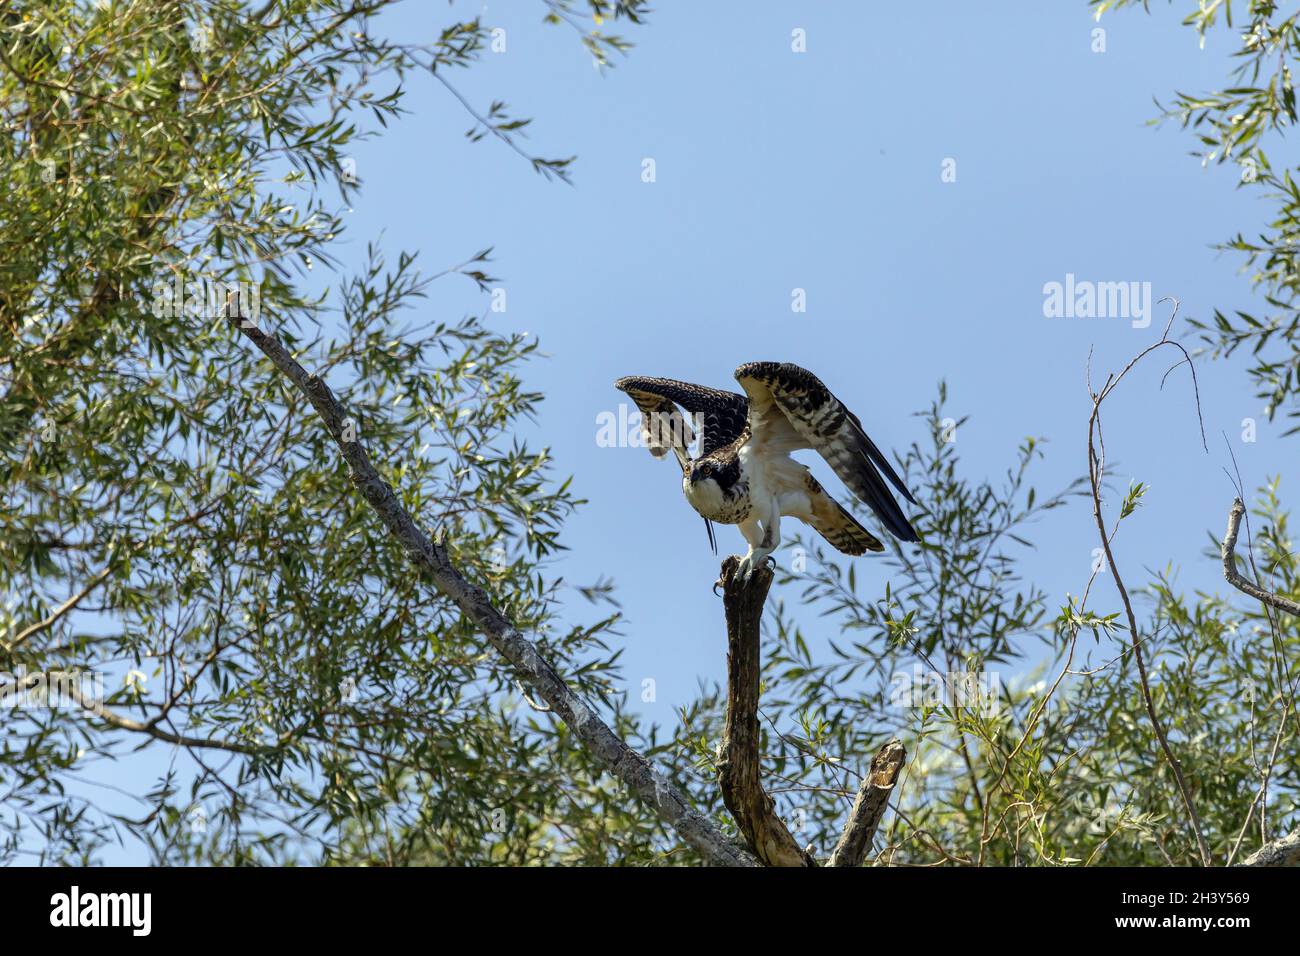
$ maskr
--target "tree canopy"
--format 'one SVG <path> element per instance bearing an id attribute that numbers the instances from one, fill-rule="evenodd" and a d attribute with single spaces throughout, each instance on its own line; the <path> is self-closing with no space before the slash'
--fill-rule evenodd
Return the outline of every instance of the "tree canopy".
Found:
<path id="1" fill-rule="evenodd" d="M 548 451 L 519 436 L 544 397 L 527 384 L 537 340 L 494 328 L 487 305 L 496 266 L 491 248 L 424 269 L 415 251 L 388 252 L 376 241 L 356 271 L 335 255 L 347 204 L 361 187 L 347 149 L 400 120 L 409 83 L 437 82 L 466 109 L 471 138 L 517 152 L 546 182 L 575 176 L 573 158 L 534 156 L 505 102 L 478 107 L 455 86 L 493 40 L 489 25 L 452 16 L 433 44 L 388 40 L 375 21 L 395 0 L 100 0 L 16 0 L 0 11 L 0 102 L 8 147 L 0 178 L 9 211 L 0 224 L 0 680 L 6 699 L 0 769 L 0 861 L 92 863 L 121 843 L 157 864 L 692 864 L 752 861 L 753 841 L 728 811 L 718 785 L 727 688 L 706 684 L 668 729 L 646 722 L 625 699 L 618 660 L 625 627 L 611 582 L 563 579 L 564 521 L 582 504 Z M 1034 471 L 1051 444 L 1027 437 L 995 479 L 971 474 L 950 435 L 966 422 L 945 385 L 919 417 L 927 437 L 897 457 L 919 504 L 920 545 L 891 544 L 883 590 L 862 586 L 851 563 L 808 538 L 796 541 L 806 565 L 778 573 L 759 643 L 762 784 L 792 836 L 816 863 L 828 859 L 878 751 L 896 737 L 907 750 L 866 862 L 884 865 L 1153 865 L 1239 862 L 1299 827 L 1296 693 L 1300 621 L 1280 604 L 1239 592 L 1183 594 L 1168 573 L 1124 582 L 1124 522 L 1142 506 L 1145 485 L 1114 488 L 1099 433 L 1104 402 L 1124 379 L 1122 369 L 1092 383 L 1094 437 L 1072 485 L 1042 489 Z M 1256 357 L 1248 374 L 1274 413 L 1300 417 L 1295 248 L 1300 191 L 1266 153 L 1296 117 L 1290 70 L 1300 33 L 1274 2 L 1192 4 L 1191 28 L 1241 31 L 1240 67 L 1222 92 L 1178 95 L 1167 112 L 1193 132 L 1205 163 L 1237 163 L 1243 191 L 1265 190 L 1277 212 L 1265 235 L 1232 237 L 1272 310 L 1266 317 L 1230 308 L 1164 334 L 1191 417 L 1197 415 L 1194 368 L 1245 346 Z M 540 0 L 537 26 L 574 34 L 576 54 L 611 67 L 651 16 L 643 0 Z M 1060 507 L 1093 510 L 1098 562 L 1063 603 L 1033 581 L 1036 519 Z M 1288 512 L 1275 481 L 1254 494 L 1242 549 L 1250 581 L 1279 600 L 1300 597 Z M 426 306 L 447 283 L 465 283 L 483 295 L 483 312 L 446 320 Z M 110 763 L 139 768 L 122 810 L 91 779 Z M 1216 534 L 1204 556 L 1170 555 L 1171 563 L 1236 555 Z M 808 632 L 814 619 L 836 635 L 820 644 Z M 1132 2 L 1091 0 L 1098 16 Z"/>

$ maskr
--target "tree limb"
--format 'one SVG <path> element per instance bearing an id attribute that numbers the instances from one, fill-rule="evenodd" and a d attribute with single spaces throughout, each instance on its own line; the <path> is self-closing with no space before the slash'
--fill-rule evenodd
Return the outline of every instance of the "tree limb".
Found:
<path id="1" fill-rule="evenodd" d="M 1237 569 L 1235 551 L 1240 524 L 1245 512 L 1245 507 L 1240 498 L 1235 498 L 1229 513 L 1228 525 L 1222 545 L 1221 552 L 1225 579 L 1233 586 L 1242 592 L 1268 605 L 1296 616 L 1300 616 L 1300 603 L 1288 599 L 1264 590 L 1241 575 Z"/>
<path id="2" fill-rule="evenodd" d="M 739 558 L 730 555 L 722 564 L 721 579 L 728 636 L 727 676 L 728 688 L 725 724 L 718 765 L 719 781 L 723 798 L 746 841 L 761 862 L 769 866 L 816 866 L 814 858 L 799 846 L 774 809 L 774 799 L 763 790 L 761 782 L 758 708 L 760 677 L 760 626 L 764 605 L 773 577 L 771 570 L 760 566 L 743 578 L 736 575 Z"/>
<path id="3" fill-rule="evenodd" d="M 51 627 L 56 623 L 108 578 L 112 570 L 111 564 L 96 574 L 82 590 L 70 597 L 47 617 L 29 626 L 8 642 L 0 642 L 5 652 L 10 652 L 23 644 L 32 636 Z"/>
<path id="4" fill-rule="evenodd" d="M 1287 836 L 1264 845 L 1240 864 L 1241 866 L 1262 867 L 1300 866 L 1300 829 Z"/>
<path id="5" fill-rule="evenodd" d="M 1225 578 L 1235 588 L 1262 603 L 1295 616 L 1300 616 L 1300 604 L 1263 589 L 1247 579 L 1237 570 L 1235 550 L 1241 522 L 1245 514 L 1245 508 L 1241 498 L 1234 498 L 1229 514 L 1228 523 L 1221 549 L 1221 553 Z M 1239 865 L 1266 867 L 1300 865 L 1300 829 L 1289 835 L 1264 845 Z"/>
<path id="6" fill-rule="evenodd" d="M 311 403 L 348 463 L 352 482 L 416 565 L 428 573 L 439 590 L 453 601 L 552 712 L 569 726 L 578 740 L 638 797 L 712 864 L 730 866 L 754 866 L 757 861 L 723 835 L 706 817 L 692 807 L 685 796 L 642 755 L 627 745 L 585 702 L 578 698 L 532 643 L 495 608 L 485 590 L 466 580 L 454 566 L 441 543 L 432 540 L 420 529 L 376 469 L 360 441 L 344 439 L 345 422 L 356 428 L 323 380 L 303 369 L 278 339 L 247 320 L 231 317 L 228 321 L 273 363 Z"/>
<path id="7" fill-rule="evenodd" d="M 883 746 L 874 758 L 859 790 L 843 831 L 827 863 L 831 867 L 860 867 L 870 849 L 873 837 L 888 805 L 889 799 L 906 759 L 906 751 L 901 741 L 895 739 Z"/>
<path id="8" fill-rule="evenodd" d="M 14 695 L 31 690 L 43 681 L 54 685 L 57 693 L 62 693 L 85 711 L 119 729 L 144 734 L 163 742 L 190 748 L 216 749 L 248 756 L 270 753 L 273 748 L 217 738 L 202 738 L 171 732 L 157 726 L 160 718 L 142 722 L 124 716 L 108 708 L 99 700 L 82 695 L 74 685 L 77 674 L 73 672 L 53 672 L 37 671 L 25 675 L 7 684 L 0 684 L 0 705 L 5 704 Z"/>

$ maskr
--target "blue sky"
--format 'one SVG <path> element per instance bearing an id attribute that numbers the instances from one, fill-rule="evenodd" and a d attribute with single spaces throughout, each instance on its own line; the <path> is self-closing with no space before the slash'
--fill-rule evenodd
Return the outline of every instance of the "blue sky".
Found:
<path id="1" fill-rule="evenodd" d="M 1160 337 L 1167 305 L 1144 330 L 1123 319 L 1044 318 L 1043 284 L 1066 279 L 1151 282 L 1153 297 L 1179 296 L 1186 317 L 1253 301 L 1239 261 L 1211 245 L 1260 222 L 1267 207 L 1237 186 L 1236 167 L 1203 169 L 1176 123 L 1153 129 L 1154 97 L 1224 86 L 1233 36 L 1213 32 L 1202 49 L 1177 8 L 1105 16 L 1106 52 L 1093 53 L 1095 23 L 1084 0 L 996 4 L 725 3 L 660 5 L 645 28 L 623 29 L 637 47 L 604 76 L 593 68 L 571 29 L 541 26 L 538 3 L 454 4 L 451 11 L 506 29 L 506 50 L 456 78 L 459 90 L 480 107 L 497 97 L 534 122 L 527 148 L 546 157 L 576 154 L 575 188 L 545 182 L 503 144 L 462 138 L 471 121 L 439 85 L 415 77 L 405 104 L 413 116 L 354 152 L 363 186 L 349 225 L 354 250 L 382 229 L 386 248 L 420 249 L 427 268 L 447 266 L 490 244 L 509 302 L 497 325 L 538 335 L 549 358 L 527 368 L 527 381 L 548 396 L 535 431 L 590 503 L 567 525 L 561 570 L 573 583 L 613 576 L 627 615 L 624 663 L 630 690 L 654 677 L 658 700 L 637 707 L 665 723 L 698 686 L 725 673 L 719 605 L 709 588 L 718 571 L 698 519 L 681 496 L 677 468 L 636 448 L 598 448 L 595 417 L 623 399 L 610 385 L 621 374 L 663 375 L 729 388 L 736 365 L 753 359 L 793 361 L 814 371 L 855 410 L 879 445 L 897 450 L 925 437 L 913 412 L 927 406 L 946 378 L 952 412 L 972 416 L 956 437 L 968 477 L 1001 476 L 1026 435 L 1049 439 L 1036 485 L 1055 490 L 1086 471 L 1086 356 L 1102 376 Z M 1231 440 L 1248 487 L 1281 469 L 1288 450 L 1252 395 L 1240 364 L 1208 361 L 1199 367 L 1210 454 L 1202 450 L 1185 371 L 1159 390 L 1160 360 L 1135 374 L 1107 407 L 1107 445 L 1121 487 L 1129 477 L 1151 484 L 1146 504 L 1117 541 L 1122 569 L 1134 584 L 1174 560 L 1185 588 L 1221 586 L 1217 566 L 1202 556 L 1207 530 L 1220 534 L 1231 498 L 1223 431 Z M 1088 506 L 1083 502 L 1039 525 L 1026 571 L 1058 604 L 1083 588 L 1097 541 Z M 410 42 L 431 38 L 449 16 L 441 5 L 406 3 L 382 21 L 383 29 Z M 427 306 L 448 317 L 483 308 L 472 288 L 442 282 Z M 885 564 L 861 558 L 857 577 L 883 587 Z M 1240 442 L 1245 416 L 1260 420 L 1258 443 Z M 1118 608 L 1109 580 L 1101 582 L 1098 610 Z M 720 548 L 742 550 L 738 531 L 722 528 Z M 791 312 L 792 289 L 806 289 L 807 312 Z M 806 31 L 807 53 L 791 52 L 791 30 Z M 956 160 L 956 182 L 941 181 L 944 160 Z M 655 160 L 655 182 L 642 181 L 643 159 Z"/>
<path id="2" fill-rule="evenodd" d="M 677 469 L 637 448 L 600 448 L 596 418 L 625 400 L 611 385 L 622 374 L 663 375 L 730 389 L 734 367 L 749 360 L 793 361 L 817 373 L 856 413 L 881 447 L 900 450 L 926 437 L 917 417 L 947 380 L 952 414 L 971 416 L 956 436 L 967 477 L 1000 477 L 1026 435 L 1049 440 L 1034 484 L 1053 491 L 1085 472 L 1088 402 L 1084 374 L 1090 348 L 1100 377 L 1160 337 L 1166 305 L 1145 330 L 1123 319 L 1046 319 L 1042 287 L 1071 273 L 1082 280 L 1151 282 L 1154 297 L 1178 296 L 1187 317 L 1255 303 L 1240 261 L 1211 245 L 1262 223 L 1268 207 L 1237 187 L 1235 167 L 1203 169 L 1175 124 L 1153 130 L 1154 96 L 1224 87 L 1234 37 L 1218 30 L 1200 48 L 1179 7 L 1107 15 L 1105 53 L 1092 53 L 1094 21 L 1084 0 L 908 4 L 732 2 L 661 4 L 643 28 L 616 26 L 637 46 L 610 71 L 596 71 L 571 28 L 542 25 L 542 3 L 410 3 L 383 16 L 378 30 L 408 42 L 430 42 L 449 21 L 476 16 L 506 30 L 506 50 L 455 76 L 458 89 L 481 109 L 496 98 L 534 120 L 526 147 L 542 156 L 577 156 L 574 187 L 547 182 L 500 142 L 465 140 L 472 118 L 429 76 L 411 75 L 405 105 L 412 115 L 352 151 L 361 185 L 337 253 L 356 268 L 375 238 L 390 255 L 412 249 L 432 273 L 492 245 L 509 308 L 489 318 L 499 328 L 537 334 L 547 357 L 525 367 L 527 383 L 547 396 L 529 441 L 551 445 L 558 475 L 571 475 L 587 505 L 567 524 L 558 572 L 575 584 L 613 577 L 625 612 L 623 668 L 635 710 L 666 725 L 704 682 L 721 680 L 726 661 L 719 603 L 710 588 L 719 568 L 697 516 L 683 500 Z M 1202 450 L 1185 371 L 1159 390 L 1160 361 L 1138 371 L 1107 407 L 1107 446 L 1120 485 L 1130 478 L 1151 484 L 1145 504 L 1116 542 L 1122 570 L 1132 586 L 1173 560 L 1184 588 L 1222 589 L 1218 565 L 1202 555 L 1208 532 L 1221 533 L 1231 498 L 1225 431 L 1249 488 L 1280 470 L 1295 450 L 1265 418 L 1238 361 L 1198 365 L 1210 454 Z M 1097 540 L 1083 501 L 1039 524 L 1024 572 L 1058 604 L 1085 584 Z M 486 307 L 471 283 L 451 277 L 438 282 L 420 309 L 449 320 Z M 882 590 L 888 565 L 868 557 L 856 562 L 865 593 Z M 1118 608 L 1110 580 L 1099 582 L 1095 607 Z M 723 552 L 743 550 L 737 530 L 718 528 Z M 1258 442 L 1241 442 L 1241 420 L 1258 419 Z M 109 862 L 145 862 L 135 848 L 110 853 Z M 840 490 L 826 465 L 803 453 L 830 488 Z M 806 31 L 807 53 L 791 52 L 791 30 Z M 806 290 L 807 312 L 791 312 L 793 289 Z M 644 678 L 656 680 L 657 700 L 639 701 Z M 644 159 L 655 160 L 655 182 L 642 181 Z M 956 160 L 956 182 L 940 178 L 947 159 Z M 163 769 L 168 755 L 156 749 L 148 759 Z"/>

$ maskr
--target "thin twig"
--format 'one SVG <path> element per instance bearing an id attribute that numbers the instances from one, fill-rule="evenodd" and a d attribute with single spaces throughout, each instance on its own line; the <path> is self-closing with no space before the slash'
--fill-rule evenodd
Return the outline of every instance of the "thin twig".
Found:
<path id="1" fill-rule="evenodd" d="M 1174 298 L 1174 308 L 1161 339 L 1141 352 L 1117 375 L 1110 375 L 1099 393 L 1092 393 L 1093 406 L 1089 421 L 1088 444 L 1089 479 L 1095 520 L 1109 571 L 1118 591 L 1124 607 L 1139 675 L 1139 687 L 1147 713 L 1161 749 L 1172 770 L 1176 784 L 1190 819 L 1190 825 L 1196 840 L 1202 865 L 1210 866 L 1212 861 L 1199 816 L 1178 760 L 1169 744 L 1167 735 L 1155 707 L 1137 622 L 1128 591 L 1121 578 L 1102 516 L 1101 485 L 1105 467 L 1104 445 L 1101 441 L 1101 406 L 1129 372 L 1145 357 L 1165 345 L 1172 346 L 1182 353 L 1191 370 L 1197 413 L 1203 445 L 1208 452 L 1194 366 L 1185 348 L 1168 337 L 1178 311 L 1178 301 Z"/>

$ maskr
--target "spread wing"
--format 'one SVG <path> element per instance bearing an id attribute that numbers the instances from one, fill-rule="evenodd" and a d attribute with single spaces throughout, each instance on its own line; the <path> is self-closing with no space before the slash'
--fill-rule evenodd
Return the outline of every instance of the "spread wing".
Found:
<path id="1" fill-rule="evenodd" d="M 664 378 L 629 376 L 615 381 L 615 387 L 629 395 L 642 413 L 643 432 L 652 455 L 662 457 L 671 449 L 683 467 L 690 461 L 688 449 L 695 436 L 691 420 L 701 429 L 701 454 L 707 454 L 736 440 L 746 429 L 749 402 L 743 395 Z M 690 422 L 682 414 L 683 408 L 690 417 Z"/>
<path id="2" fill-rule="evenodd" d="M 757 451 L 766 447 L 781 454 L 801 447 L 816 450 L 831 466 L 839 478 L 874 512 L 888 530 L 902 541 L 918 541 L 918 537 L 881 476 L 881 471 L 909 502 L 915 501 L 885 456 L 864 432 L 858 419 L 810 372 L 789 363 L 758 362 L 741 365 L 734 374 L 749 397 L 751 409 L 752 444 Z"/>
<path id="3" fill-rule="evenodd" d="M 833 546 L 842 553 L 857 556 L 869 551 L 880 552 L 885 550 L 883 543 L 868 531 L 847 511 L 825 491 L 812 475 L 807 474 L 805 481 L 809 504 L 807 515 L 800 515 Z"/>
<path id="4" fill-rule="evenodd" d="M 630 396 L 642 414 L 643 432 L 650 453 L 658 458 L 672 450 L 684 472 L 690 462 L 689 447 L 695 437 L 694 429 L 681 413 L 684 408 L 701 430 L 701 454 L 707 454 L 734 441 L 744 433 L 748 419 L 748 401 L 744 396 L 670 379 L 635 376 L 627 376 L 616 381 L 614 386 Z M 718 553 L 712 523 L 706 518 L 705 525 L 713 553 Z"/>

